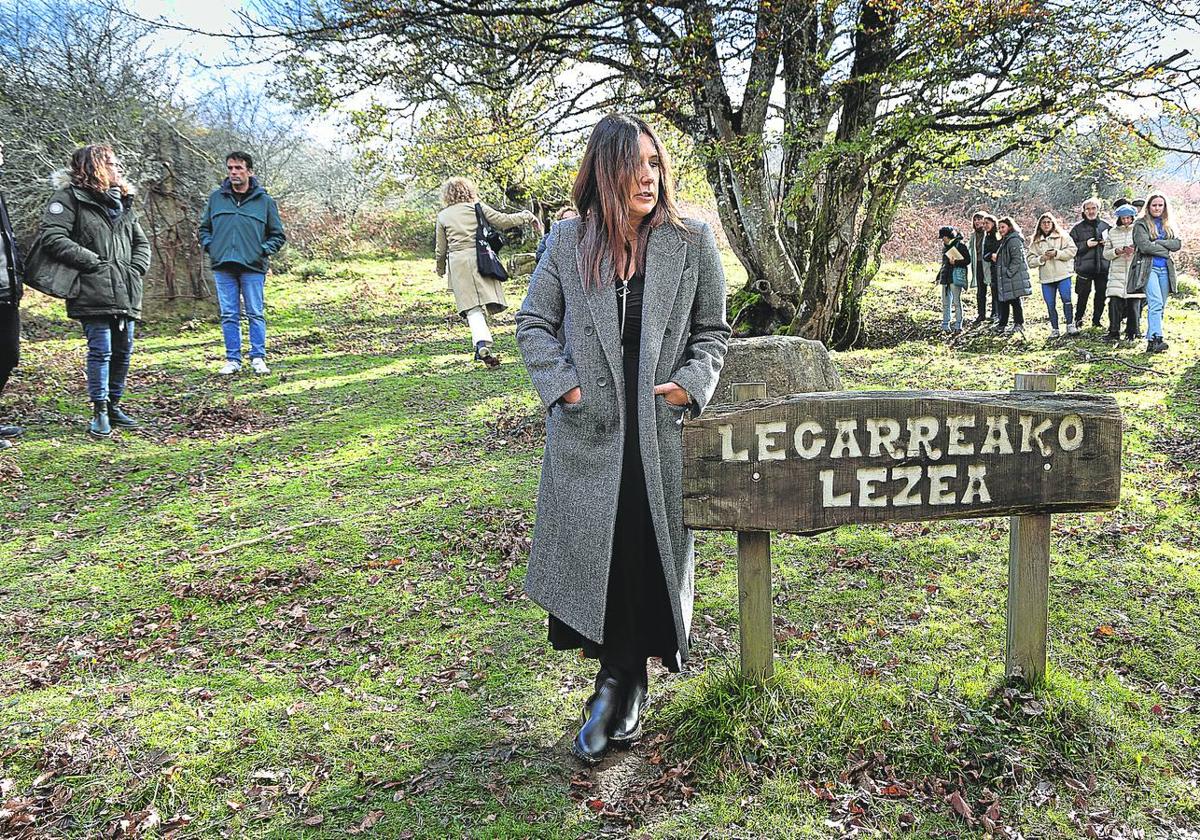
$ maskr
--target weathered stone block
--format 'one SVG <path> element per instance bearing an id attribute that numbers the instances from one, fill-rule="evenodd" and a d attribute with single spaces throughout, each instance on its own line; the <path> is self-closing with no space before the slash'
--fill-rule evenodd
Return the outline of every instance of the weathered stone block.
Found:
<path id="1" fill-rule="evenodd" d="M 768 397 L 775 398 L 791 394 L 842 390 L 841 379 L 823 343 L 802 338 L 785 336 L 765 336 L 761 337 L 731 339 L 713 403 L 732 403 L 731 386 L 736 383 L 766 382 Z"/>

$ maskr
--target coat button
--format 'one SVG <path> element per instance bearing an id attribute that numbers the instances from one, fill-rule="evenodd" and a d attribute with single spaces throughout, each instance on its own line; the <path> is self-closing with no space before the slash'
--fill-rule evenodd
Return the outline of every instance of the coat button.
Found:
<path id="1" fill-rule="evenodd" d="M 673 332 L 672 331 L 670 327 L 666 327 L 664 331 L 664 335 L 669 335 Z"/>
<path id="2" fill-rule="evenodd" d="M 594 328 L 590 325 L 585 327 L 584 331 L 585 335 L 590 336 L 594 334 Z"/>
<path id="3" fill-rule="evenodd" d="M 604 378 L 599 378 L 597 381 L 597 385 L 600 387 L 606 387 L 608 381 Z"/>

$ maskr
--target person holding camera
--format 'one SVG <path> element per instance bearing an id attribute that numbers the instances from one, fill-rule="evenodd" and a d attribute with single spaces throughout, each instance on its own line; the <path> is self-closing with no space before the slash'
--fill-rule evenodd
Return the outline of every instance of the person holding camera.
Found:
<path id="1" fill-rule="evenodd" d="M 1063 231 L 1059 222 L 1052 213 L 1046 212 L 1040 216 L 1037 229 L 1029 244 L 1027 257 L 1029 268 L 1037 268 L 1051 326 L 1049 338 L 1056 338 L 1060 335 L 1056 299 L 1061 298 L 1064 318 L 1063 322 L 1067 335 L 1077 334 L 1079 330 L 1073 318 L 1071 298 L 1071 273 L 1077 249 L 1071 237 Z"/>
<path id="2" fill-rule="evenodd" d="M 446 278 L 448 289 L 453 293 L 457 309 L 470 328 L 475 360 L 492 369 L 500 364 L 500 358 L 493 349 L 493 338 L 486 316 L 498 314 L 508 308 L 501 280 L 480 273 L 477 260 L 476 240 L 479 224 L 475 207 L 479 206 L 488 224 L 497 229 L 510 229 L 529 223 L 541 233 L 541 223 L 531 211 L 508 214 L 502 213 L 481 202 L 474 182 L 464 177 L 453 177 L 446 180 L 441 187 L 442 210 L 437 215 L 435 227 L 435 260 L 438 275 Z"/>
<path id="3" fill-rule="evenodd" d="M 1077 295 L 1074 315 L 1076 328 L 1082 329 L 1084 323 L 1090 296 L 1093 304 L 1092 323 L 1094 327 L 1100 327 L 1103 309 L 1102 302 L 1106 293 L 1109 270 L 1109 262 L 1104 253 L 1105 237 L 1112 226 L 1099 218 L 1100 202 L 1094 198 L 1088 198 L 1082 205 L 1081 219 L 1070 231 L 1070 236 L 1076 247 L 1074 266 Z"/>

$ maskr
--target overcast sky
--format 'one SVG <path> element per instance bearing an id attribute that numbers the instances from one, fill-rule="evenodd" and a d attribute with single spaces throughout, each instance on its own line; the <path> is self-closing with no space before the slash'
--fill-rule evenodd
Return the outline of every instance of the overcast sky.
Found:
<path id="1" fill-rule="evenodd" d="M 152 39 L 166 48 L 177 49 L 189 57 L 189 64 L 181 69 L 185 96 L 196 97 L 211 89 L 215 80 L 222 77 L 254 90 L 261 90 L 274 75 L 274 68 L 269 64 L 242 65 L 245 58 L 232 49 L 227 39 L 162 29 Z M 203 32 L 224 33 L 244 31 L 245 25 L 237 13 L 252 6 L 244 0 L 127 0 L 128 7 L 133 13 L 151 21 L 180 26 Z M 311 136 L 323 144 L 332 145 L 345 132 L 338 127 L 336 118 L 319 116 L 309 120 L 308 128 Z"/>

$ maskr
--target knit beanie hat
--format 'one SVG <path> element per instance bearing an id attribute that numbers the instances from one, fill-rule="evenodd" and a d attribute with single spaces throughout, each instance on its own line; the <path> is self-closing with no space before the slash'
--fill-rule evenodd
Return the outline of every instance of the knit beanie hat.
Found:
<path id="1" fill-rule="evenodd" d="M 950 226 L 943 226 L 939 229 L 938 238 L 944 238 L 942 237 L 953 238 L 956 236 L 956 232 L 954 228 Z"/>
<path id="2" fill-rule="evenodd" d="M 1131 204 L 1126 204 L 1117 208 L 1115 214 L 1117 217 L 1126 216 L 1133 217 L 1137 215 L 1136 209 Z"/>

